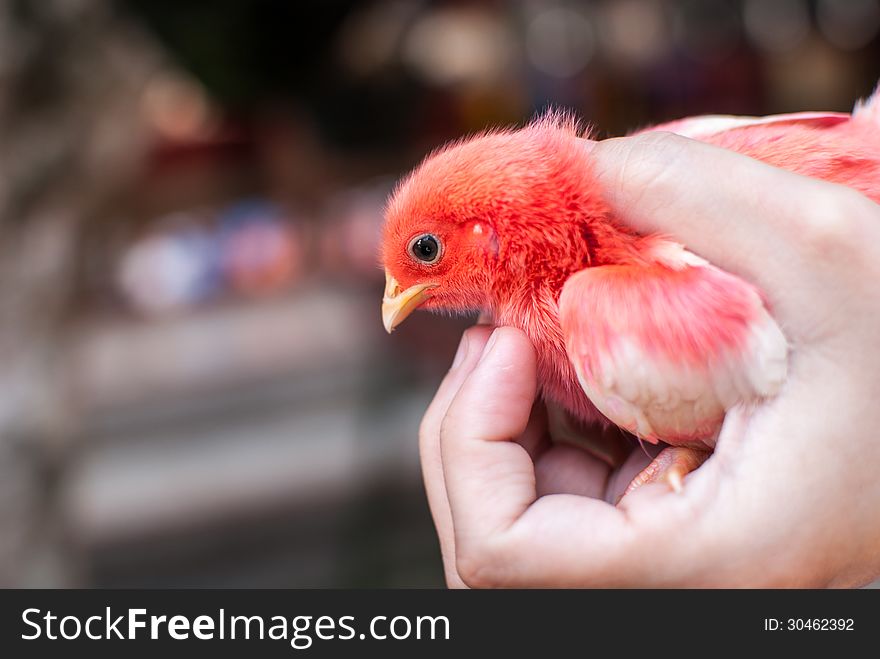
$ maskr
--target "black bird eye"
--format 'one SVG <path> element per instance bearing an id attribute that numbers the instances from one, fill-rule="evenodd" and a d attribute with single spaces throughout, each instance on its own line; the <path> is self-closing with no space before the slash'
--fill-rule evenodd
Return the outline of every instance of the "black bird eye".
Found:
<path id="1" fill-rule="evenodd" d="M 428 264 L 433 264 L 438 260 L 441 254 L 441 244 L 436 236 L 429 234 L 424 234 L 414 239 L 410 244 L 409 250 L 413 257 L 419 261 Z"/>

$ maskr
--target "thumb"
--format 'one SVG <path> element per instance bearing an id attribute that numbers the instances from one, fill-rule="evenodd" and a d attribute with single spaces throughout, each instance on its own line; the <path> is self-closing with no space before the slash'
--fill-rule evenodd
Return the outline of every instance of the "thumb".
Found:
<path id="1" fill-rule="evenodd" d="M 828 207 L 827 199 L 841 193 L 839 186 L 798 175 L 732 151 L 665 132 L 649 132 L 634 136 L 586 144 L 602 194 L 616 217 L 641 233 L 670 235 L 713 263 L 733 273 L 742 275 L 769 291 L 792 289 L 794 274 L 801 270 L 803 259 L 797 246 L 798 224 L 809 225 L 813 217 Z M 785 161 L 793 167 L 798 163 Z"/>

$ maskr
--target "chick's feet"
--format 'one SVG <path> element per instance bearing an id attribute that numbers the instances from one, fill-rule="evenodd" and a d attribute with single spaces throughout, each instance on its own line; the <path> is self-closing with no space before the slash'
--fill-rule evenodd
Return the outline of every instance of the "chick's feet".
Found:
<path id="1" fill-rule="evenodd" d="M 648 483 L 661 482 L 667 483 L 673 491 L 678 492 L 682 491 L 682 483 L 684 476 L 698 468 L 712 454 L 708 450 L 679 446 L 669 446 L 662 450 L 651 463 L 636 476 L 627 487 L 622 496 L 626 496 L 638 488 Z"/>

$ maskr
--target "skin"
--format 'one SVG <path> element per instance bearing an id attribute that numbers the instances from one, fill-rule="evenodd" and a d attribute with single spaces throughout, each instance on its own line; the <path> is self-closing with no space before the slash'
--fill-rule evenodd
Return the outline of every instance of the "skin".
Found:
<path id="1" fill-rule="evenodd" d="M 880 575 L 880 440 L 880 286 L 880 206 L 851 189 L 793 174 L 713 146 L 660 132 L 596 143 L 591 149 L 609 205 L 637 231 L 666 233 L 715 264 L 758 285 L 791 344 L 790 373 L 780 395 L 750 412 L 729 412 L 712 458 L 684 479 L 683 492 L 675 493 L 662 483 L 642 486 L 612 505 L 631 479 L 651 458 L 637 447 L 622 468 L 614 471 L 585 452 L 549 441 L 543 404 L 536 402 L 535 351 L 526 336 L 514 328 L 478 325 L 465 333 L 455 361 L 424 417 L 420 431 L 422 464 L 430 506 L 438 532 L 448 585 L 455 587 L 846 587 L 861 585 Z"/>

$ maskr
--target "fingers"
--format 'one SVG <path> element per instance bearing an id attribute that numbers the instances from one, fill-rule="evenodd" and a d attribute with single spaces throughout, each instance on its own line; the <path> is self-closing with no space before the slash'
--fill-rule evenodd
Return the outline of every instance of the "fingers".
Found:
<path id="1" fill-rule="evenodd" d="M 526 448 L 516 441 L 526 429 L 536 392 L 536 362 L 534 348 L 523 332 L 502 326 L 494 331 L 481 357 L 465 379 L 447 411 L 440 430 L 440 448 L 454 539 L 446 544 L 454 549 L 456 574 L 469 586 L 574 585 L 620 579 L 621 561 L 632 553 L 624 548 L 632 536 L 623 513 L 604 502 L 580 496 L 565 495 L 547 496 L 537 500 L 535 467 Z"/>
<path id="2" fill-rule="evenodd" d="M 536 391 L 535 351 L 525 335 L 511 328 L 498 328 L 487 343 L 487 329 L 472 335 L 426 416 L 422 431 L 422 456 L 429 499 L 441 539 L 449 584 L 476 586 L 662 586 L 761 583 L 769 570 L 768 561 L 751 560 L 796 533 L 782 523 L 770 534 L 765 529 L 775 517 L 766 505 L 768 465 L 783 474 L 778 462 L 754 465 L 738 453 L 735 467 L 723 454 L 694 473 L 681 495 L 648 485 L 625 497 L 618 508 L 582 494 L 596 495 L 565 469 L 577 459 L 543 449 L 528 425 Z M 816 307 L 816 289 L 802 284 L 815 265 L 809 261 L 830 244 L 843 245 L 837 229 L 825 236 L 827 219 L 858 207 L 862 198 L 837 186 L 799 177 L 736 154 L 680 138 L 654 135 L 602 143 L 591 147 L 608 200 L 618 215 L 641 232 L 671 234 L 714 263 L 750 278 L 771 294 L 782 292 L 793 309 Z M 536 470 L 560 477 L 539 490 Z M 775 432 L 766 432 L 766 440 L 786 431 L 784 422 Z M 618 491 L 625 480 L 610 483 L 607 490 Z M 623 469 L 638 469 L 639 455 Z M 752 550 L 755 537 L 765 544 Z M 755 451 L 751 462 L 763 460 Z"/>
<path id="3" fill-rule="evenodd" d="M 844 242 L 859 234 L 850 225 L 867 212 L 863 210 L 873 203 L 852 190 L 785 171 L 731 151 L 668 133 L 657 132 L 587 144 L 605 197 L 617 216 L 640 232 L 668 234 L 718 266 L 751 279 L 769 293 L 783 291 L 790 296 L 803 288 L 802 279 L 815 264 L 817 253 L 834 247 L 836 235 Z M 789 306 L 801 305 L 802 299 Z"/>
<path id="4" fill-rule="evenodd" d="M 578 466 L 579 455 L 560 454 L 552 485 L 539 499 L 535 472 L 550 467 L 558 446 L 536 455 L 536 467 L 529 453 L 531 442 L 521 440 L 527 432 L 536 389 L 535 351 L 526 336 L 514 328 L 498 328 L 482 348 L 483 332 L 445 382 L 423 424 L 423 462 L 450 583 L 475 587 L 494 586 L 539 587 L 687 585 L 700 582 L 707 565 L 714 565 L 718 560 L 705 541 L 705 511 L 699 509 L 700 482 L 708 479 L 698 473 L 683 494 L 672 494 L 667 487 L 645 487 L 625 499 L 625 505 L 617 507 L 587 495 L 598 495 L 565 468 Z M 433 438 L 439 422 L 439 458 Z M 473 347 L 481 348 L 483 353 L 474 364 Z M 608 470 L 604 468 L 595 480 L 603 484 Z M 580 474 L 589 479 L 591 470 L 582 467 Z M 449 404 L 450 391 L 460 383 Z M 444 489 L 437 474 L 442 469 Z M 445 418 L 437 419 L 445 407 Z"/>
<path id="5" fill-rule="evenodd" d="M 479 529 L 480 535 L 493 534 L 509 526 L 536 499 L 534 467 L 527 450 L 512 440 L 525 432 L 536 393 L 536 356 L 532 344 L 521 331 L 502 326 L 493 332 L 480 360 L 465 380 L 449 407 L 441 429 L 441 450 L 447 493 L 455 524 L 455 542 L 467 542 L 472 531 Z"/>
<path id="6" fill-rule="evenodd" d="M 464 586 L 455 569 L 455 553 L 453 527 L 444 481 L 439 439 L 441 423 L 453 398 L 478 360 L 492 331 L 491 327 L 478 325 L 465 331 L 451 369 L 441 384 L 422 421 L 419 434 L 420 458 L 429 506 L 438 532 L 447 582 L 450 587 L 460 587 Z"/>
<path id="7" fill-rule="evenodd" d="M 528 453 L 534 463 L 553 445 L 547 427 L 547 412 L 543 401 L 537 400 L 533 405 L 526 428 L 522 434 L 515 439 Z"/>
<path id="8" fill-rule="evenodd" d="M 445 529 L 454 528 L 454 538 L 444 543 L 455 552 L 455 571 L 468 586 L 574 585 L 613 578 L 609 572 L 602 576 L 605 556 L 620 561 L 626 554 L 619 551 L 627 534 L 624 514 L 602 501 L 571 495 L 544 497 L 537 502 L 535 467 L 526 448 L 516 441 L 526 430 L 536 391 L 536 364 L 534 348 L 524 334 L 512 328 L 496 328 L 477 363 L 464 380 L 446 412 L 440 431 L 440 450 L 451 519 Z"/>
<path id="9" fill-rule="evenodd" d="M 604 497 L 610 469 L 606 463 L 581 449 L 570 445 L 560 444 L 552 447 L 540 456 L 534 463 L 537 484 L 536 488 L 539 496 L 550 494 L 572 494 L 599 499 Z"/>

